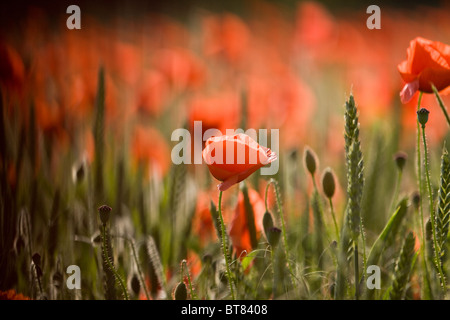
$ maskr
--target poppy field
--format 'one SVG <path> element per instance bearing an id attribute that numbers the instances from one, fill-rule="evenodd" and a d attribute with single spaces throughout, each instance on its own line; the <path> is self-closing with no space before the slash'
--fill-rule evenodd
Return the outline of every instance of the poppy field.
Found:
<path id="1" fill-rule="evenodd" d="M 449 300 L 450 148 L 450 6 L 443 1 L 392 6 L 385 3 L 370 11 L 364 1 L 350 1 L 342 6 L 330 1 L 192 1 L 151 3 L 115 1 L 95 4 L 83 1 L 68 10 L 69 3 L 21 2 L 0 5 L 0 300 Z"/>

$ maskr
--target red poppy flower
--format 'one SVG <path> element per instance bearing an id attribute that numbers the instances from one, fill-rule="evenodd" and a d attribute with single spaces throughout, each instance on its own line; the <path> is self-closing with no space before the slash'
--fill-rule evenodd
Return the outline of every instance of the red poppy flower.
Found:
<path id="1" fill-rule="evenodd" d="M 278 156 L 268 148 L 261 146 L 251 138 L 244 134 L 236 134 L 234 135 L 225 135 L 218 137 L 212 137 L 207 140 L 202 155 L 212 175 L 219 180 L 223 182 L 217 186 L 220 191 L 225 191 L 233 185 L 242 181 L 258 169 L 276 160 Z"/>
<path id="2" fill-rule="evenodd" d="M 419 37 L 410 42 L 410 46 L 407 50 L 407 59 L 397 66 L 402 78 L 406 83 L 400 94 L 402 103 L 408 102 L 417 91 L 432 93 L 432 83 L 439 92 L 450 85 L 450 46 L 437 41 L 433 41 Z"/>

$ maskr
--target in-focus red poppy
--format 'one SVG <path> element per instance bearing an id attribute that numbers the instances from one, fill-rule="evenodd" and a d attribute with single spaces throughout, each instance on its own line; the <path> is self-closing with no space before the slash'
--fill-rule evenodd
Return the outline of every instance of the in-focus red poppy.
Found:
<path id="1" fill-rule="evenodd" d="M 233 185 L 242 181 L 258 169 L 276 160 L 278 156 L 268 148 L 261 146 L 249 136 L 244 134 L 239 133 L 234 135 L 225 135 L 217 137 L 212 137 L 207 140 L 202 154 L 204 160 L 208 166 L 210 172 L 214 177 L 223 182 L 217 186 L 220 191 L 225 191 Z"/>
<path id="2" fill-rule="evenodd" d="M 244 251 L 245 252 L 249 253 L 252 249 L 250 237 L 250 233 L 248 226 L 246 209 L 243 192 L 239 192 L 237 206 L 235 210 L 234 215 L 230 223 L 229 235 L 233 245 L 234 250 L 236 251 L 236 255 L 239 257 L 243 256 Z M 263 228 L 262 222 L 265 211 L 265 205 L 263 200 L 257 191 L 249 188 L 248 191 L 249 201 L 253 211 L 255 229 L 257 238 L 258 238 Z"/>
<path id="3" fill-rule="evenodd" d="M 402 103 L 407 103 L 417 91 L 429 93 L 433 92 L 432 88 L 432 84 L 440 91 L 450 86 L 450 46 L 437 41 L 433 41 L 418 37 L 410 42 L 410 46 L 407 50 L 407 59 L 398 65 L 398 69 L 402 78 L 406 83 L 400 94 Z"/>

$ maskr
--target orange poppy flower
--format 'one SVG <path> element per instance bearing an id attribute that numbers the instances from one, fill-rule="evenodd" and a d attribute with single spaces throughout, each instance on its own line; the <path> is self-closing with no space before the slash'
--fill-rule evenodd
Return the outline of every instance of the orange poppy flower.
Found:
<path id="1" fill-rule="evenodd" d="M 407 50 L 407 59 L 398 65 L 398 69 L 402 78 L 406 83 L 400 94 L 401 99 L 404 104 L 411 99 L 415 92 L 420 91 L 428 93 L 432 93 L 432 83 L 439 92 L 450 85 L 450 46 L 437 41 L 433 41 L 419 37 L 410 42 L 410 46 Z"/>
<path id="2" fill-rule="evenodd" d="M 230 225 L 229 235 L 237 255 L 239 257 L 245 252 L 249 253 L 252 249 L 250 237 L 250 233 L 248 227 L 246 215 L 246 208 L 244 200 L 244 196 L 241 191 L 238 196 L 238 202 L 232 219 Z M 263 200 L 260 196 L 258 192 L 252 189 L 248 189 L 248 193 L 250 204 L 253 210 L 255 229 L 258 237 L 263 229 L 262 223 L 265 210 L 265 205 Z"/>
<path id="3" fill-rule="evenodd" d="M 217 187 L 221 191 L 225 191 L 233 185 L 242 181 L 258 169 L 276 160 L 278 156 L 268 148 L 261 146 L 251 138 L 244 134 L 237 134 L 233 135 L 225 135 L 218 137 L 211 137 L 206 141 L 205 148 L 202 153 L 204 161 L 207 163 L 209 170 L 214 177 L 223 182 Z"/>

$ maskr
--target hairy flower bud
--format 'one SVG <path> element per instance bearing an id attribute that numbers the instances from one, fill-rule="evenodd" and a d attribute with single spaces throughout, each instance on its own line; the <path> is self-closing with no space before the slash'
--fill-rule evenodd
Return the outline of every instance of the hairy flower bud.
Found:
<path id="1" fill-rule="evenodd" d="M 417 111 L 417 115 L 419 123 L 423 126 L 421 127 L 425 127 L 425 125 L 428 121 L 429 113 L 430 113 L 427 109 L 423 108 L 421 108 L 421 109 Z"/>
<path id="2" fill-rule="evenodd" d="M 310 147 L 306 146 L 304 150 L 304 163 L 306 170 L 312 174 L 313 176 L 317 168 L 317 157 L 315 153 Z"/>
<path id="3" fill-rule="evenodd" d="M 98 208 L 99 216 L 100 214 L 100 219 L 103 224 L 106 224 L 109 220 L 110 214 L 112 210 L 112 208 L 106 205 L 102 205 L 102 206 Z"/>
<path id="4" fill-rule="evenodd" d="M 333 172 L 331 168 L 326 168 L 322 176 L 322 185 L 323 191 L 327 198 L 332 198 L 335 192 L 336 185 L 335 182 L 335 177 Z"/>

